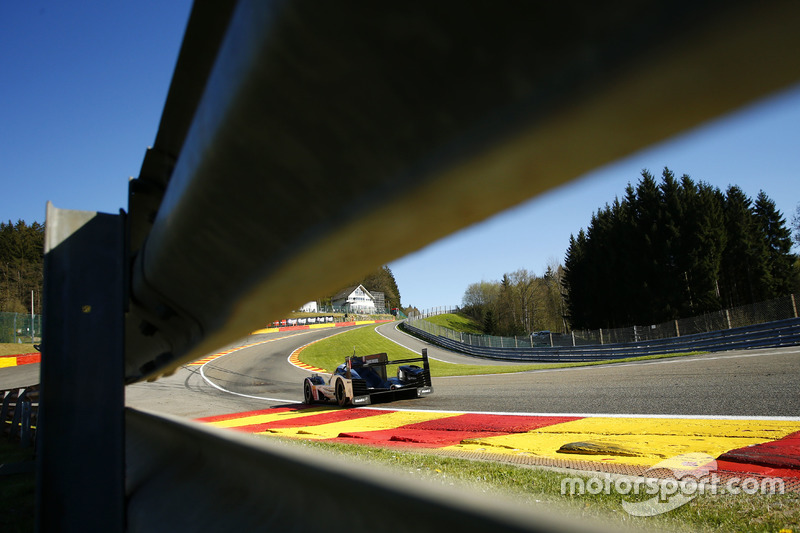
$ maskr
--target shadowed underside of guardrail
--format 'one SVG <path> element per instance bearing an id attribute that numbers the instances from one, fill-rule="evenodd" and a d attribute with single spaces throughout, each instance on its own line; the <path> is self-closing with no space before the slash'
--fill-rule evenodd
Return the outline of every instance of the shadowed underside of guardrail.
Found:
<path id="1" fill-rule="evenodd" d="M 377 530 L 388 532 L 429 531 L 573 531 L 577 528 L 594 531 L 609 530 L 579 524 L 572 519 L 557 518 L 467 491 L 457 499 L 452 497 L 452 488 L 413 482 L 404 474 L 338 456 L 299 451 L 296 447 L 274 443 L 167 417 L 130 410 L 126 413 L 128 459 L 128 528 L 134 531 L 272 531 L 279 532 L 324 530 L 357 532 Z M 192 503 L 177 510 L 173 506 L 176 494 L 181 494 L 180 501 Z"/>
<path id="2" fill-rule="evenodd" d="M 787 320 L 673 338 L 650 340 L 639 342 L 563 347 L 506 348 L 476 346 L 454 340 L 422 330 L 404 321 L 402 327 L 415 335 L 447 349 L 479 357 L 502 360 L 511 360 L 523 362 L 587 362 L 661 354 L 701 351 L 712 352 L 730 350 L 792 346 L 800 345 L 800 319 L 787 319 Z"/>
<path id="3" fill-rule="evenodd" d="M 160 374 L 245 334 L 299 304 L 338 288 L 343 282 L 512 205 L 796 80 L 800 59 L 786 51 L 796 49 L 796 6 L 789 2 L 620 2 L 581 5 L 537 2 L 415 3 L 389 6 L 361 1 L 333 2 L 301 0 L 290 2 L 240 1 L 215 55 L 207 76 L 177 72 L 152 154 L 157 152 L 132 185 L 131 233 L 148 235 L 136 248 L 131 275 L 131 304 L 126 323 L 126 380 L 132 381 Z M 198 96 L 193 115 L 173 119 L 172 106 L 190 107 L 178 96 L 188 90 Z M 185 42 L 181 60 L 204 55 L 200 39 Z M 285 220 L 302 219 L 302 231 L 285 232 Z M 141 197 L 150 201 L 148 216 L 138 213 Z M 163 196 L 157 192 L 164 182 L 150 177 L 169 176 Z M 200 12 L 217 9 L 198 3 Z"/>
<path id="4" fill-rule="evenodd" d="M 191 16 L 154 145 L 145 156 L 139 177 L 130 183 L 129 214 L 116 216 L 48 209 L 38 488 L 38 528 L 43 531 L 170 530 L 176 516 L 189 513 L 200 530 L 230 530 L 243 523 L 226 507 L 194 504 L 196 473 L 220 458 L 236 468 L 211 470 L 213 482 L 203 484 L 203 501 L 229 498 L 234 489 L 278 529 L 353 531 L 347 519 L 328 521 L 350 496 L 345 487 L 387 502 L 402 491 L 402 501 L 420 503 L 411 489 L 352 479 L 340 469 L 308 459 L 331 492 L 304 485 L 310 474 L 302 463 L 269 451 L 258 454 L 232 440 L 129 412 L 127 451 L 123 438 L 123 384 L 162 375 L 391 260 L 609 162 L 796 82 L 800 71 L 800 4 L 789 1 L 621 1 L 609 3 L 507 2 L 408 2 L 390 5 L 374 2 L 313 0 L 240 2 L 197 2 Z M 495 523 L 494 530 L 514 529 L 502 515 L 487 516 L 457 502 L 452 494 L 420 504 L 431 520 L 414 522 L 414 530 L 439 531 L 445 523 Z M 325 511 L 321 524 L 308 523 L 308 507 L 279 507 L 279 495 L 304 493 Z M 286 232 L 285 220 L 303 220 L 303 230 Z M 101 344 L 84 333 L 89 329 L 108 332 Z M 394 510 L 387 510 L 381 530 L 391 530 Z M 82 395 L 92 390 L 89 412 Z"/>

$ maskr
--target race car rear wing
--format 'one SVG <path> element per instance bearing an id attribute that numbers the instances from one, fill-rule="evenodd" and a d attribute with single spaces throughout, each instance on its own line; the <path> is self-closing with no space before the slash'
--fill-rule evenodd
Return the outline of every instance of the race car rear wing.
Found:
<path id="1" fill-rule="evenodd" d="M 408 358 L 389 361 L 386 353 L 373 354 L 362 356 L 348 356 L 345 360 L 348 366 L 348 371 L 352 366 L 354 358 L 359 359 L 361 366 L 370 367 L 375 367 L 375 371 L 380 375 L 382 379 L 386 380 L 386 366 L 391 365 L 402 365 L 421 362 L 424 370 L 425 381 L 426 385 L 431 385 L 430 372 L 427 351 L 424 347 L 421 352 L 421 357 L 417 358 Z"/>

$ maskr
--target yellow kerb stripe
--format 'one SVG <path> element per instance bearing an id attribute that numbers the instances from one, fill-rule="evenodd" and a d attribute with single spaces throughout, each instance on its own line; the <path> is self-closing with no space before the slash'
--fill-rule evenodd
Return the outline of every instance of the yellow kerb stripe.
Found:
<path id="1" fill-rule="evenodd" d="M 317 414 L 323 411 L 330 411 L 330 407 L 321 406 L 319 407 L 313 407 L 296 411 L 285 411 L 277 413 L 268 413 L 212 422 L 207 423 L 210 425 L 222 428 L 233 428 L 251 425 L 268 423 L 273 421 L 293 419 Z"/>
<path id="2" fill-rule="evenodd" d="M 458 416 L 458 414 L 415 412 L 392 412 L 385 414 L 378 414 L 374 416 L 307 427 L 271 429 L 264 433 L 281 436 L 309 439 L 323 439 L 336 438 L 342 433 L 353 433 L 393 429 L 408 424 L 423 422 L 431 420 Z"/>
<path id="3" fill-rule="evenodd" d="M 676 419 L 602 418 L 583 419 L 549 426 L 525 433 L 465 440 L 461 444 L 445 448 L 469 451 L 516 455 L 531 455 L 560 459 L 651 466 L 669 457 L 692 452 L 705 453 L 715 457 L 729 450 L 779 439 L 789 434 L 800 430 L 800 422 L 745 420 L 698 420 Z M 571 443 L 584 443 L 596 447 L 599 453 L 566 453 L 558 451 L 561 447 Z"/>

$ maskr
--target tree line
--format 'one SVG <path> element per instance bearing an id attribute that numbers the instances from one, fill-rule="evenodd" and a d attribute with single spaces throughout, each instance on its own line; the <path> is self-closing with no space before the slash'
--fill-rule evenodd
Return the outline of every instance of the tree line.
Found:
<path id="1" fill-rule="evenodd" d="M 762 190 L 753 202 L 737 185 L 729 186 L 726 192 L 703 182 L 695 182 L 685 174 L 678 180 L 670 169 L 664 168 L 660 183 L 645 169 L 635 189 L 629 182 L 622 200 L 618 199 L 593 214 L 588 228 L 571 237 L 565 259 L 563 285 L 570 324 L 575 329 L 613 328 L 641 324 L 653 324 L 767 300 L 788 294 L 796 288 L 798 280 L 797 258 L 791 253 L 792 234 L 774 203 Z"/>
<path id="2" fill-rule="evenodd" d="M 30 226 L 20 219 L 16 224 L 0 222 L 0 312 L 13 312 L 30 314 L 33 294 L 33 312 L 41 315 L 41 301 L 43 281 L 44 225 L 34 222 Z"/>
<path id="3" fill-rule="evenodd" d="M 534 331 L 548 330 L 558 332 L 566 332 L 567 325 L 565 321 L 565 302 L 561 289 L 564 271 L 561 265 L 553 263 L 549 266 L 542 277 L 524 269 L 504 274 L 500 281 L 483 281 L 469 285 L 462 299 L 462 311 L 482 324 L 485 334 L 505 336 L 526 335 Z"/>
<path id="4" fill-rule="evenodd" d="M 29 225 L 20 219 L 16 224 L 0 222 L 0 312 L 31 313 L 31 297 L 33 293 L 34 314 L 42 314 L 41 300 L 43 284 L 44 226 L 36 221 Z M 384 293 L 385 303 L 388 308 L 399 308 L 401 300 L 400 292 L 391 269 L 386 265 L 349 284 L 362 285 L 370 291 L 380 291 Z M 330 296 L 326 298 L 330 304 Z"/>
<path id="5" fill-rule="evenodd" d="M 523 269 L 504 274 L 500 281 L 482 281 L 468 286 L 462 299 L 463 311 L 483 324 L 485 333 L 496 335 L 519 335 L 541 330 L 566 333 L 571 329 L 615 328 L 659 323 L 767 300 L 788 294 L 800 288 L 800 260 L 791 252 L 793 228 L 796 232 L 793 240 L 800 245 L 800 204 L 790 228 L 773 202 L 762 190 L 753 201 L 737 186 L 729 186 L 725 192 L 702 181 L 695 182 L 687 174 L 678 179 L 669 168 L 664 168 L 660 183 L 645 169 L 636 187 L 628 183 L 624 196 L 594 213 L 588 227 L 571 236 L 563 266 L 553 261 L 541 277 Z"/>

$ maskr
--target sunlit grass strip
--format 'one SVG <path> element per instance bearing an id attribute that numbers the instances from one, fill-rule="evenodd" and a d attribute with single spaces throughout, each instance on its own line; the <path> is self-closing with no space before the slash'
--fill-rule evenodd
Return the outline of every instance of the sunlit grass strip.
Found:
<path id="1" fill-rule="evenodd" d="M 332 372 L 339 364 L 343 363 L 346 356 L 354 354 L 360 356 L 376 353 L 386 352 L 390 360 L 420 356 L 414 352 L 398 345 L 375 332 L 376 324 L 340 333 L 309 345 L 300 352 L 299 359 L 303 363 Z M 656 355 L 605 361 L 574 363 L 535 363 L 515 365 L 462 365 L 430 360 L 431 375 L 436 377 L 509 373 L 538 370 L 600 365 L 614 363 L 639 361 L 698 354 L 699 352 Z"/>
<path id="2" fill-rule="evenodd" d="M 31 353 L 38 351 L 35 349 L 33 344 L 11 343 L 0 343 L 0 356 L 9 355 L 15 355 Z"/>
<path id="3" fill-rule="evenodd" d="M 482 327 L 478 322 L 468 317 L 459 314 L 449 313 L 447 314 L 436 315 L 423 319 L 426 321 L 438 326 L 450 329 L 454 331 L 478 335 L 484 334 Z"/>
<path id="4" fill-rule="evenodd" d="M 623 511 L 622 502 L 634 497 L 615 493 L 562 495 L 562 480 L 575 477 L 575 474 L 493 462 L 469 460 L 434 454 L 316 441 L 300 441 L 270 437 L 291 446 L 298 446 L 361 463 L 372 463 L 379 467 L 388 467 L 398 474 L 416 478 L 423 482 L 436 483 L 457 490 L 466 485 L 468 489 L 500 498 L 515 498 L 522 505 L 530 505 L 546 512 L 574 515 L 588 521 L 608 521 L 608 523 L 632 526 L 638 530 L 767 532 L 796 531 L 800 530 L 800 494 L 792 492 L 772 495 L 701 494 L 683 506 L 664 514 L 651 517 L 634 517 Z"/>

